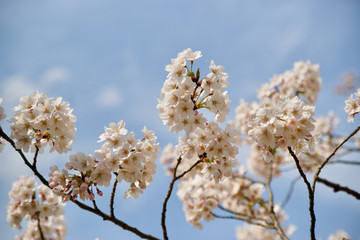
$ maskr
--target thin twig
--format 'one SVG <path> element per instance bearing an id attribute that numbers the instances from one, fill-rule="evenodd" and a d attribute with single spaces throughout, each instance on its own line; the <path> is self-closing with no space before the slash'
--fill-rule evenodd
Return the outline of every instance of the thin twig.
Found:
<path id="1" fill-rule="evenodd" d="M 118 219 L 113 216 L 108 215 L 98 209 L 95 209 L 91 207 L 76 200 L 70 199 L 70 201 L 71 201 L 79 207 L 84 210 L 92 213 L 101 217 L 105 221 L 109 221 L 122 228 L 135 234 L 141 238 L 152 240 L 159 240 L 158 238 L 151 236 L 153 235 L 146 234 L 142 232 L 136 228 L 130 226 L 124 222 Z M 51 189 L 48 182 L 38 171 L 27 159 L 21 149 L 17 149 L 15 144 L 13 140 L 6 135 L 0 127 L 0 136 L 2 137 L 12 145 L 15 150 L 19 153 L 22 158 L 24 162 L 33 172 L 39 179 L 42 183 Z"/>
<path id="2" fill-rule="evenodd" d="M 298 176 L 294 179 L 293 179 L 290 185 L 289 189 L 285 198 L 281 205 L 283 209 L 287 204 L 288 202 L 289 201 L 294 189 L 295 185 L 297 182 L 301 177 L 302 176 Z"/>
<path id="3" fill-rule="evenodd" d="M 114 213 L 114 201 L 115 195 L 117 184 L 118 182 L 116 178 L 115 179 L 115 180 L 112 191 L 111 195 L 110 206 L 110 216 L 114 217 L 115 216 Z"/>
<path id="4" fill-rule="evenodd" d="M 234 178 L 238 178 L 247 180 L 251 182 L 252 183 L 257 183 L 265 186 L 267 184 L 264 182 L 259 180 L 253 179 L 249 177 L 243 175 L 233 174 L 232 177 Z"/>
<path id="5" fill-rule="evenodd" d="M 244 221 L 248 223 L 260 226 L 266 228 L 270 229 L 274 229 L 276 228 L 272 225 L 268 224 L 263 224 L 259 222 L 250 221 L 254 218 L 247 216 L 247 218 L 243 217 L 231 216 L 221 216 L 216 214 L 212 212 L 211 213 L 215 218 L 224 219 L 230 219 Z"/>
<path id="6" fill-rule="evenodd" d="M 270 172 L 267 180 L 265 185 L 267 189 L 269 197 L 269 203 L 270 209 L 269 209 L 272 220 L 275 228 L 280 237 L 284 240 L 288 240 L 283 230 L 275 213 L 274 208 L 273 197 L 273 193 L 270 185 L 272 180 L 272 174 L 273 168 L 271 163 L 270 165 Z"/>
<path id="7" fill-rule="evenodd" d="M 168 191 L 163 203 L 163 205 L 161 217 L 161 225 L 162 227 L 164 240 L 168 240 L 167 232 L 166 227 L 166 222 L 165 224 L 166 218 L 167 204 L 172 192 L 174 185 L 175 182 L 181 178 L 186 174 L 192 170 L 192 169 L 203 161 L 204 160 L 200 159 L 196 162 L 187 170 L 178 176 L 176 176 L 177 172 L 177 170 L 181 162 L 182 158 L 181 156 L 177 159 L 177 163 L 174 169 L 172 182 L 171 180 Z"/>
<path id="8" fill-rule="evenodd" d="M 247 218 L 253 220 L 251 219 L 258 221 L 266 222 L 269 227 L 271 225 L 273 229 L 274 227 L 274 226 L 270 224 L 266 221 L 266 219 L 259 218 L 251 216 L 245 214 L 232 211 L 223 207 L 224 206 L 219 205 L 218 208 L 222 210 L 231 214 L 234 214 L 236 219 L 237 216 L 243 217 L 240 219 Z M 249 223 L 251 223 L 250 221 Z"/>
<path id="9" fill-rule="evenodd" d="M 328 164 L 333 164 L 337 163 L 351 165 L 360 165 L 360 162 L 347 160 L 331 160 L 333 161 L 329 161 Z"/>
<path id="10" fill-rule="evenodd" d="M 314 210 L 314 193 L 312 189 L 309 181 L 308 181 L 306 176 L 300 165 L 299 160 L 295 154 L 292 150 L 291 147 L 288 147 L 288 150 L 291 155 L 295 161 L 297 169 L 304 181 L 306 185 L 308 190 L 309 200 L 309 210 L 311 218 L 310 235 L 312 240 L 315 240 L 315 226 L 316 218 Z"/>
<path id="11" fill-rule="evenodd" d="M 181 178 L 186 174 L 189 172 L 195 167 L 202 162 L 204 161 L 201 159 L 199 160 L 192 165 L 189 169 L 185 171 L 180 175 L 175 178 L 175 181 L 179 180 Z"/>
<path id="12" fill-rule="evenodd" d="M 334 183 L 322 178 L 321 179 L 319 176 L 317 181 L 322 183 L 327 186 L 334 189 L 332 190 L 335 192 L 342 191 L 347 193 L 353 196 L 357 199 L 360 200 L 360 193 L 357 192 L 345 186 L 342 186 L 338 184 Z"/>
<path id="13" fill-rule="evenodd" d="M 315 175 L 314 174 L 314 179 L 312 187 L 314 194 L 315 192 L 315 187 L 317 179 L 320 173 L 323 168 L 341 147 L 353 136 L 360 130 L 360 126 L 358 126 L 344 141 L 337 146 L 334 150 L 322 164 L 319 168 Z"/>

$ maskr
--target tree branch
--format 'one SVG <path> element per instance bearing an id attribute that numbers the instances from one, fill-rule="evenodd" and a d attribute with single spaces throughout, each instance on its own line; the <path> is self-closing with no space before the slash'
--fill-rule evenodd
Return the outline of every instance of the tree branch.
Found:
<path id="1" fill-rule="evenodd" d="M 311 222 L 310 231 L 311 239 L 313 240 L 317 239 L 315 237 L 315 226 L 316 218 L 314 210 L 314 193 L 311 187 L 310 183 L 307 179 L 307 178 L 300 165 L 299 160 L 295 154 L 292 150 L 291 147 L 288 146 L 288 150 L 291 155 L 295 161 L 297 169 L 304 181 L 306 185 L 308 190 L 309 200 L 309 210 L 311 218 Z"/>
<path id="2" fill-rule="evenodd" d="M 164 240 L 168 240 L 167 232 L 166 227 L 166 222 L 165 224 L 166 218 L 167 204 L 172 192 L 174 185 L 175 182 L 181 178 L 186 174 L 192 170 L 192 169 L 203 161 L 204 160 L 200 159 L 191 166 L 188 170 L 184 171 L 181 175 L 177 176 L 176 177 L 177 171 L 177 170 L 181 162 L 182 158 L 180 155 L 178 159 L 177 158 L 177 163 L 174 169 L 172 182 L 171 180 L 168 191 L 163 203 L 163 205 L 161 217 L 161 225 L 162 227 Z"/>
<path id="3" fill-rule="evenodd" d="M 332 190 L 335 192 L 342 191 L 347 193 L 353 196 L 357 199 L 360 200 L 360 193 L 357 192 L 345 186 L 342 186 L 338 184 L 334 183 L 322 178 L 321 179 L 319 176 L 317 181 L 322 183 L 327 186 L 334 189 Z"/>
<path id="4" fill-rule="evenodd" d="M 118 182 L 116 178 L 115 179 L 115 180 L 112 191 L 111 195 L 110 206 L 110 216 L 115 217 L 114 212 L 114 201 L 115 195 L 117 184 Z"/>
<path id="5" fill-rule="evenodd" d="M 154 240 L 159 240 L 158 238 L 151 236 L 153 235 L 146 234 L 140 231 L 136 228 L 130 226 L 124 222 L 118 219 L 113 216 L 108 215 L 98 209 L 92 208 L 91 207 L 76 200 L 74 200 L 70 198 L 70 202 L 71 201 L 79 207 L 84 210 L 95 214 L 103 218 L 104 221 L 109 221 L 122 228 L 135 234 L 141 238 L 145 239 Z M 33 172 L 39 179 L 42 183 L 51 189 L 48 182 L 38 171 L 35 166 L 34 166 L 29 162 L 24 154 L 21 149 L 17 149 L 15 144 L 13 140 L 6 135 L 7 134 L 3 132 L 2 128 L 0 128 L 0 136 L 2 137 L 12 145 L 15 150 L 19 153 L 22 158 L 24 162 Z"/>
<path id="6" fill-rule="evenodd" d="M 39 148 L 36 144 L 35 147 L 36 148 L 33 160 L 33 166 L 36 167 L 37 159 L 39 151 Z"/>

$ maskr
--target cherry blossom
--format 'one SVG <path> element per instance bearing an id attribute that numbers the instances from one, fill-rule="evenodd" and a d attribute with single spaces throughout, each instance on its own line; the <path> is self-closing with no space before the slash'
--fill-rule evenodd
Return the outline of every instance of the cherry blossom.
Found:
<path id="1" fill-rule="evenodd" d="M 54 194 L 47 186 L 43 185 L 36 188 L 36 184 L 33 177 L 21 176 L 13 183 L 11 191 L 9 192 L 10 202 L 8 203 L 7 210 L 8 215 L 7 220 L 10 223 L 11 227 L 21 229 L 21 222 L 24 217 L 29 223 L 27 228 L 22 235 L 16 237 L 16 239 L 40 239 L 39 222 L 40 220 L 40 225 L 41 231 L 46 239 L 64 239 L 66 232 L 66 222 L 64 216 L 64 209 L 63 211 L 64 204 L 61 199 L 61 198 Z"/>
<path id="2" fill-rule="evenodd" d="M 355 98 L 354 98 L 352 93 L 349 98 L 345 101 L 345 105 L 346 104 L 344 109 L 347 114 L 349 115 L 348 118 L 348 122 L 353 122 L 354 120 L 354 116 L 358 113 L 360 112 L 360 87 L 355 94 Z"/>
<path id="3" fill-rule="evenodd" d="M 11 124 L 10 126 L 12 131 L 11 138 L 16 140 L 16 146 L 26 152 L 31 148 L 32 152 L 36 147 L 42 150 L 48 143 L 50 146 L 50 152 L 56 151 L 59 153 L 64 153 L 72 150 L 71 145 L 74 140 L 74 135 L 76 131 L 75 125 L 76 117 L 72 114 L 73 110 L 70 106 L 68 102 L 63 102 L 61 97 L 56 98 L 49 98 L 43 93 L 36 92 L 31 96 L 25 96 L 20 99 L 20 104 L 13 109 L 17 111 L 12 119 L 10 120 Z"/>
<path id="4" fill-rule="evenodd" d="M 201 51 L 192 52 L 191 48 L 178 53 L 177 59 L 171 59 L 172 64 L 165 67 L 165 70 L 169 72 L 161 91 L 161 97 L 158 101 L 159 114 L 164 124 L 168 125 L 169 131 L 179 132 L 183 130 L 189 134 L 198 127 L 203 129 L 206 119 L 198 111 L 201 109 L 206 108 L 215 114 L 215 120 L 222 123 L 230 110 L 228 106 L 231 102 L 228 97 L 228 93 L 222 89 L 229 87 L 227 80 L 228 76 L 223 70 L 223 66 L 216 66 L 212 60 L 210 67 L 211 72 L 200 80 L 200 73 L 199 69 L 195 74 L 192 70 L 194 61 L 202 56 Z M 191 61 L 191 66 L 187 66 L 187 61 Z"/>

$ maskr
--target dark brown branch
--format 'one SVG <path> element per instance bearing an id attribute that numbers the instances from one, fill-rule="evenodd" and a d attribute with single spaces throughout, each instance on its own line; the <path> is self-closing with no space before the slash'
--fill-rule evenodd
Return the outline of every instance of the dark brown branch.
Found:
<path id="1" fill-rule="evenodd" d="M 36 167 L 37 159 L 39 151 L 39 148 L 36 144 L 35 147 L 36 148 L 33 160 L 33 166 Z"/>
<path id="2" fill-rule="evenodd" d="M 180 164 L 182 159 L 181 156 L 177 159 L 177 163 L 174 169 L 172 182 L 171 180 L 168 191 L 163 203 L 163 205 L 161 217 L 161 225 L 162 227 L 164 240 L 168 240 L 167 232 L 166 227 L 166 222 L 165 224 L 166 218 L 167 203 L 171 195 L 176 178 L 177 169 Z"/>
<path id="3" fill-rule="evenodd" d="M 357 192 L 345 186 L 342 186 L 338 184 L 334 183 L 322 178 L 318 177 L 318 179 L 317 181 L 322 183 L 327 186 L 334 189 L 332 190 L 335 192 L 342 191 L 348 193 L 348 194 L 353 196 L 357 199 L 360 200 L 360 193 Z"/>
<path id="4" fill-rule="evenodd" d="M 116 178 L 115 179 L 115 180 L 112 191 L 111 195 L 110 206 L 110 216 L 114 217 L 115 216 L 114 213 L 114 201 L 115 195 L 117 184 L 118 182 Z"/>
<path id="5" fill-rule="evenodd" d="M 140 231 L 136 228 L 132 227 L 128 225 L 124 222 L 118 219 L 113 216 L 108 215 L 98 209 L 93 208 L 76 200 L 70 199 L 70 201 L 71 201 L 79 207 L 84 210 L 95 214 L 96 215 L 100 216 L 105 221 L 109 221 L 122 228 L 135 234 L 141 238 L 146 239 L 155 240 L 159 240 L 158 238 L 151 236 L 153 235 L 146 234 Z M 0 130 L 0 136 L 2 137 L 12 145 L 15 150 L 19 153 L 22 158 L 24 162 L 33 172 L 39 179 L 42 183 L 51 189 L 48 182 L 38 171 L 35 166 L 31 165 L 30 163 L 25 156 L 21 149 L 17 149 L 15 144 L 13 140 L 8 137 L 3 131 L 1 127 Z"/>
<path id="6" fill-rule="evenodd" d="M 204 161 L 201 159 L 196 162 L 187 170 L 178 176 L 176 176 L 177 172 L 177 170 L 181 162 L 182 158 L 181 156 L 177 159 L 177 163 L 174 169 L 172 182 L 171 180 L 168 191 L 163 203 L 163 205 L 161 217 L 161 225 L 162 227 L 164 240 L 168 240 L 167 232 L 166 227 L 166 222 L 165 224 L 166 218 L 167 204 L 172 192 L 174 185 L 175 182 L 181 178 L 186 174 L 189 172 L 196 166 L 202 162 Z"/>
<path id="7" fill-rule="evenodd" d="M 315 228 L 316 218 L 314 210 L 314 193 L 312 189 L 309 181 L 308 181 L 306 176 L 300 165 L 299 160 L 295 154 L 292 150 L 291 147 L 288 147 L 288 150 L 291 155 L 295 161 L 297 169 L 304 181 L 306 185 L 308 190 L 309 200 L 309 210 L 311 218 L 310 235 L 312 240 L 314 240 L 316 239 L 315 234 Z"/>

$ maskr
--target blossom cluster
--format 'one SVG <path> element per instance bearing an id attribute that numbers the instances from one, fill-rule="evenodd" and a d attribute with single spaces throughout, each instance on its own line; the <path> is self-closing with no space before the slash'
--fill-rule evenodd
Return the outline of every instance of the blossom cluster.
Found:
<path id="1" fill-rule="evenodd" d="M 7 221 L 10 223 L 11 227 L 21 229 L 21 224 L 23 217 L 29 222 L 28 227 L 23 234 L 17 237 L 16 239 L 41 239 L 39 228 L 39 224 L 43 234 L 46 239 L 64 239 L 66 232 L 66 221 L 65 221 L 63 208 L 64 204 L 61 199 L 61 198 L 54 194 L 49 188 L 44 185 L 38 186 L 36 189 L 36 184 L 33 177 L 21 176 L 18 180 L 13 183 L 11 191 L 9 193 L 10 201 L 7 206 L 7 214 L 8 212 Z"/>
<path id="2" fill-rule="evenodd" d="M 360 112 L 360 87 L 355 94 L 355 99 L 352 93 L 349 98 L 345 101 L 345 105 L 346 104 L 344 109 L 345 111 L 348 115 L 348 122 L 353 122 L 354 120 L 354 116 L 358 113 Z"/>
<path id="3" fill-rule="evenodd" d="M 152 130 L 148 130 L 145 126 L 143 129 L 144 138 L 138 140 L 134 132 L 128 133 L 125 127 L 125 122 L 121 120 L 119 123 L 110 123 L 110 127 L 105 127 L 105 132 L 100 137 L 99 142 L 105 141 L 101 148 L 95 151 L 95 157 L 90 154 L 86 155 L 80 152 L 70 156 L 70 161 L 66 163 L 66 170 L 61 171 L 55 166 L 51 167 L 50 180 L 50 185 L 55 191 L 63 193 L 66 201 L 71 198 L 75 200 L 79 195 L 82 200 L 88 199 L 93 200 L 95 196 L 95 188 L 98 195 L 102 196 L 102 192 L 98 188 L 98 186 L 109 186 L 112 177 L 112 173 L 114 173 L 118 182 L 124 181 L 130 183 L 130 188 L 125 192 L 125 197 L 137 198 L 140 193 L 152 182 L 156 167 L 155 161 L 159 150 L 159 146 L 156 142 L 157 138 Z M 67 170 L 74 170 L 76 173 L 70 174 Z"/>
<path id="4" fill-rule="evenodd" d="M 176 159 L 181 155 L 182 162 L 178 168 L 179 172 L 183 172 L 190 168 L 199 159 L 204 161 L 196 167 L 197 171 L 192 171 L 192 175 L 196 174 L 200 172 L 208 179 L 214 179 L 218 181 L 231 175 L 232 169 L 237 164 L 236 155 L 238 151 L 234 145 L 236 142 L 233 129 L 229 126 L 223 129 L 217 123 L 225 121 L 225 117 L 229 111 L 228 105 L 231 103 L 224 88 L 229 87 L 228 78 L 228 74 L 224 72 L 223 66 L 216 66 L 212 60 L 209 68 L 211 72 L 201 79 L 199 68 L 194 74 L 193 69 L 194 61 L 202 56 L 200 51 L 193 52 L 190 48 L 178 53 L 177 58 L 171 60 L 172 64 L 166 66 L 165 70 L 169 72 L 167 78 L 161 91 L 161 97 L 158 106 L 163 123 L 168 125 L 169 131 L 180 131 L 185 130 L 185 136 L 179 138 L 179 143 L 175 148 L 174 153 L 178 156 L 167 158 L 168 164 L 170 160 L 170 168 L 174 168 L 176 164 Z M 215 121 L 208 121 L 199 110 L 205 108 L 211 112 L 215 113 Z M 190 66 L 187 65 L 187 61 L 190 61 Z"/>
<path id="5" fill-rule="evenodd" d="M 228 93 L 222 89 L 229 87 L 228 79 L 228 74 L 223 72 L 224 68 L 221 66 L 216 66 L 212 60 L 209 68 L 211 72 L 201 79 L 199 68 L 195 74 L 192 69 L 194 61 L 202 56 L 200 51 L 193 52 L 190 48 L 178 53 L 177 58 L 171 60 L 171 64 L 166 66 L 165 70 L 169 72 L 167 77 L 161 90 L 161 97 L 157 106 L 159 110 L 161 119 L 168 127 L 170 132 L 174 131 L 179 132 L 183 130 L 190 133 L 197 128 L 204 128 L 206 120 L 198 110 L 206 107 L 211 112 L 215 113 L 215 122 L 223 122 L 230 110 L 228 106 L 231 102 L 228 97 Z M 190 61 L 191 66 L 187 66 L 187 61 Z"/>
<path id="6" fill-rule="evenodd" d="M 86 155 L 83 153 L 79 152 L 70 156 L 70 161 L 65 164 L 66 168 L 69 170 L 73 170 L 76 172 L 72 174 L 65 170 L 60 171 L 55 164 L 50 168 L 51 172 L 49 174 L 50 180 L 49 185 L 57 194 L 62 193 L 64 201 L 68 201 L 71 197 L 75 201 L 78 197 L 82 200 L 91 199 L 89 200 L 94 200 L 95 196 L 93 187 L 95 187 L 98 195 L 102 196 L 102 192 L 100 190 L 97 186 L 99 185 L 103 185 L 105 179 L 107 181 L 105 186 L 109 186 L 111 178 L 111 173 L 107 170 L 101 173 L 101 178 L 94 174 L 104 169 L 101 169 L 101 165 L 97 168 L 95 158 L 91 155 Z"/>
<path id="7" fill-rule="evenodd" d="M 156 166 L 155 162 L 157 158 L 157 154 L 160 149 L 159 144 L 155 142 L 157 138 L 155 135 L 154 131 L 150 130 L 145 127 L 141 130 L 144 135 L 143 139 L 137 139 L 135 133 L 131 132 L 127 135 L 127 131 L 125 128 L 125 121 L 121 121 L 117 124 L 111 123 L 109 127 L 105 127 L 105 133 L 100 136 L 100 142 L 105 141 L 100 150 L 97 150 L 95 156 L 104 162 L 104 163 L 112 172 L 116 172 L 117 177 L 116 178 L 118 182 L 124 181 L 130 183 L 130 187 L 125 194 L 125 198 L 131 197 L 133 198 L 137 198 L 139 193 L 141 193 L 146 187 L 150 185 L 156 172 Z"/>
<path id="8" fill-rule="evenodd" d="M 275 75 L 271 78 L 269 83 L 263 84 L 258 91 L 258 100 L 251 103 L 245 101 L 241 98 L 240 103 L 236 109 L 236 115 L 234 120 L 230 122 L 230 125 L 237 130 L 241 145 L 247 145 L 251 146 L 251 151 L 247 161 L 247 165 L 252 172 L 257 175 L 266 178 L 269 174 L 269 166 L 268 162 L 272 161 L 272 176 L 279 176 L 281 171 L 280 167 L 291 161 L 289 154 L 284 153 L 285 148 L 289 146 L 297 153 L 304 152 L 310 155 L 318 141 L 318 135 L 313 133 L 315 121 L 313 117 L 314 113 L 314 104 L 317 99 L 318 93 L 321 90 L 322 82 L 319 71 L 319 65 L 313 64 L 309 61 L 305 62 L 294 62 L 294 68 L 283 73 Z M 260 161 L 265 159 L 265 163 Z"/>
<path id="9" fill-rule="evenodd" d="M 20 104 L 13 109 L 17 111 L 14 116 L 10 121 L 11 133 L 11 138 L 16 140 L 16 147 L 28 153 L 30 146 L 33 151 L 36 147 L 42 151 L 47 144 L 51 145 L 50 152 L 56 151 L 59 153 L 63 153 L 72 149 L 71 145 L 74 140 L 74 135 L 76 131 L 75 125 L 76 117 L 72 114 L 73 110 L 70 106 L 68 102 L 64 102 L 61 97 L 56 98 L 49 98 L 43 93 L 36 92 L 31 96 L 25 96 L 20 99 Z"/>
<path id="10" fill-rule="evenodd" d="M 290 98 L 296 96 L 304 98 L 304 101 L 310 104 L 314 104 L 316 102 L 318 93 L 321 89 L 322 85 L 322 80 L 320 76 L 318 64 L 313 64 L 309 61 L 305 62 L 300 61 L 294 63 L 294 68 L 283 73 L 284 74 L 275 75 L 270 79 L 270 83 L 263 84 L 261 88 L 259 89 L 258 94 L 259 99 L 271 98 L 273 100 L 278 100 L 282 97 L 286 96 Z"/>
<path id="11" fill-rule="evenodd" d="M 233 129 L 229 125 L 224 129 L 220 128 L 216 122 L 211 122 L 206 124 L 205 129 L 198 128 L 192 133 L 179 138 L 179 143 L 175 148 L 167 146 L 164 150 L 162 160 L 162 164 L 169 164 L 169 173 L 173 173 L 171 169 L 175 167 L 177 156 L 181 156 L 182 161 L 178 168 L 178 172 L 183 172 L 190 168 L 197 160 L 201 159 L 202 161 L 196 168 L 195 170 L 190 172 L 187 176 L 192 176 L 196 174 L 201 174 L 207 179 L 213 179 L 217 182 L 225 177 L 231 176 L 233 167 L 237 166 L 237 161 L 236 156 L 238 152 L 238 148 L 235 146 L 236 140 Z"/>
<path id="12" fill-rule="evenodd" d="M 316 140 L 316 138 L 310 134 L 314 127 L 314 107 L 306 104 L 296 96 L 292 98 L 284 97 L 280 98 L 279 102 L 275 105 L 262 106 L 257 109 L 255 113 L 250 119 L 249 123 L 250 129 L 248 133 L 262 150 L 260 153 L 263 159 L 268 162 L 273 161 L 276 149 L 280 147 L 290 147 L 294 149 L 296 153 L 313 151 Z"/>
<path id="13" fill-rule="evenodd" d="M 268 202 L 261 196 L 264 192 L 264 185 L 253 181 L 245 176 L 244 168 L 240 167 L 238 172 L 218 183 L 214 181 L 203 179 L 199 174 L 181 181 L 177 194 L 179 198 L 183 203 L 183 208 L 187 221 L 195 227 L 202 228 L 201 220 L 210 221 L 215 218 L 213 213 L 219 206 L 227 212 L 232 212 L 236 218 L 255 224 L 269 225 L 273 224 L 270 214 Z M 280 207 L 280 205 L 275 205 L 274 210 L 277 217 L 281 222 L 286 220 L 287 216 Z"/>

